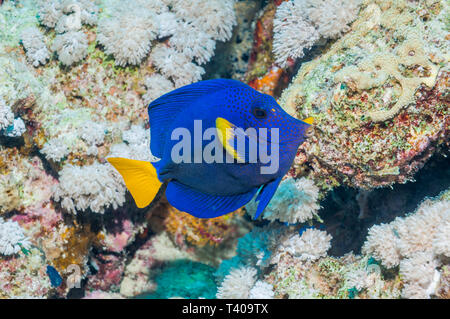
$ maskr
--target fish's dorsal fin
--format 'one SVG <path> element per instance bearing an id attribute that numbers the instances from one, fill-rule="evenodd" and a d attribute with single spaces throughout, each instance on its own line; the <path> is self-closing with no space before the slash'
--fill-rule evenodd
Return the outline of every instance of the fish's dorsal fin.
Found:
<path id="1" fill-rule="evenodd" d="M 202 193 L 191 188 L 176 181 L 172 180 L 168 184 L 165 195 L 170 204 L 179 210 L 190 214 L 195 217 L 202 218 L 212 218 L 221 216 L 234 211 L 242 207 L 250 201 L 259 189 L 257 187 L 246 193 L 234 195 L 214 195 Z"/>
<path id="2" fill-rule="evenodd" d="M 162 184 L 158 179 L 156 170 L 150 162 L 120 158 L 111 157 L 107 159 L 110 164 L 114 166 L 124 179 L 125 184 L 130 192 L 138 208 L 143 208 L 150 204 L 158 192 Z"/>
<path id="3" fill-rule="evenodd" d="M 235 80 L 223 79 L 215 79 L 202 81 L 181 87 L 163 95 L 150 103 L 148 107 L 151 135 L 150 148 L 152 154 L 160 158 L 163 157 L 165 142 L 170 135 L 170 126 L 181 111 L 192 105 L 195 101 L 209 94 L 220 91 L 219 90 L 236 87 L 250 87 L 245 84 Z"/>
<path id="4" fill-rule="evenodd" d="M 267 206 L 274 195 L 282 179 L 282 176 L 277 179 L 264 185 L 259 192 L 255 200 L 259 202 L 257 208 L 254 218 L 255 219 L 257 219 Z"/>

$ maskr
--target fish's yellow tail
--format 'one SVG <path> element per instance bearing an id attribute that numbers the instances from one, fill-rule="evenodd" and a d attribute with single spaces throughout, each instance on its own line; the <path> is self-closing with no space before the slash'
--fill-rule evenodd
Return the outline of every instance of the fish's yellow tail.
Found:
<path id="1" fill-rule="evenodd" d="M 116 157 L 106 158 L 110 164 L 114 166 L 117 171 L 121 174 L 127 187 L 135 201 L 137 207 L 142 208 L 150 204 L 158 192 L 162 184 L 158 179 L 156 170 L 149 162 Z"/>

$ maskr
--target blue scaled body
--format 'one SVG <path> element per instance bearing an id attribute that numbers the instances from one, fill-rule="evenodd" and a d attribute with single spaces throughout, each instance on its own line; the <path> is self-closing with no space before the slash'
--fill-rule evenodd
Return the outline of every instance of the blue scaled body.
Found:
<path id="1" fill-rule="evenodd" d="M 178 209 L 200 218 L 211 218 L 226 214 L 242 207 L 256 196 L 258 207 L 255 218 L 260 215 L 274 194 L 282 178 L 290 168 L 299 146 L 303 141 L 306 130 L 310 125 L 287 114 L 277 103 L 273 97 L 259 92 L 247 85 L 235 80 L 216 79 L 199 82 L 179 88 L 156 99 L 148 107 L 151 135 L 151 153 L 161 159 L 151 164 L 155 167 L 159 181 L 168 183 L 166 194 L 167 200 Z M 231 145 L 222 145 L 218 154 L 213 154 L 223 160 L 206 163 L 201 153 L 214 141 L 214 137 L 198 139 L 198 131 L 202 137 L 207 129 L 218 129 L 218 119 L 244 131 L 253 127 L 258 135 L 244 134 L 245 146 L 239 150 Z M 180 152 L 188 160 L 174 161 L 173 151 L 181 137 L 172 135 L 180 127 L 190 132 L 192 151 L 188 153 Z M 271 159 L 276 161 L 273 165 L 276 169 L 267 173 L 262 173 L 262 168 L 270 165 L 264 157 L 257 156 L 256 161 L 251 147 L 255 142 L 257 149 L 256 154 L 260 154 L 260 150 L 266 150 L 271 156 L 276 149 L 277 155 Z M 227 162 L 233 155 L 241 161 Z M 266 129 L 267 134 L 261 138 L 260 129 Z M 278 128 L 278 134 L 272 133 L 272 128 Z"/>

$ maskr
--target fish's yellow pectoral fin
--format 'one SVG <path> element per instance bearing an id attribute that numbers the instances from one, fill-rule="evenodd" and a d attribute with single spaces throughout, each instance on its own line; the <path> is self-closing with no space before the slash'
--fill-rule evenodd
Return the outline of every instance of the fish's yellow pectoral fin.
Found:
<path id="1" fill-rule="evenodd" d="M 302 120 L 302 121 L 308 124 L 312 125 L 314 121 L 314 118 L 313 117 L 309 117 Z"/>
<path id="2" fill-rule="evenodd" d="M 216 120 L 216 128 L 218 133 L 218 137 L 220 141 L 225 149 L 227 153 L 239 162 L 244 163 L 245 161 L 245 156 L 244 158 L 239 154 L 231 143 L 234 141 L 235 133 L 236 126 L 224 118 L 218 117 Z"/>
<path id="3" fill-rule="evenodd" d="M 125 184 L 133 197 L 138 208 L 143 208 L 150 204 L 158 192 L 162 183 L 158 180 L 156 169 L 149 162 L 116 157 L 106 158 L 110 164 L 114 166 L 116 170 L 120 173 L 124 180 Z"/>

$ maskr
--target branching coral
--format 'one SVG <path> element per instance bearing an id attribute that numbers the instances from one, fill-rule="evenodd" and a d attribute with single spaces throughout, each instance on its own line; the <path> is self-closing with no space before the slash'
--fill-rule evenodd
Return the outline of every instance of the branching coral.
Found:
<path id="1" fill-rule="evenodd" d="M 274 21 L 274 35 L 273 50 L 280 65 L 284 66 L 289 58 L 298 58 L 303 57 L 305 49 L 311 48 L 321 37 L 327 39 L 333 39 L 338 37 L 343 33 L 349 30 L 348 24 L 354 20 L 358 12 L 359 0 L 344 1 L 342 0 L 326 1 L 322 0 L 293 0 L 282 3 L 277 9 Z"/>
<path id="2" fill-rule="evenodd" d="M 25 124 L 21 118 L 17 118 L 13 121 L 12 125 L 9 126 L 4 133 L 5 136 L 12 137 L 18 137 L 22 135 L 25 131 L 26 129 Z"/>
<path id="3" fill-rule="evenodd" d="M 288 58 L 298 58 L 303 57 L 305 49 L 311 48 L 318 39 L 319 41 L 320 35 L 312 25 L 303 19 L 303 10 L 297 1 L 286 1 L 278 7 L 274 21 L 274 33 L 273 50 L 277 58 L 276 60 L 280 65 L 284 66 Z"/>
<path id="4" fill-rule="evenodd" d="M 215 47 L 215 42 L 210 36 L 194 25 L 186 23 L 181 23 L 178 28 L 176 32 L 170 39 L 169 44 L 173 47 L 179 52 L 183 54 L 190 59 L 195 59 L 198 64 L 203 64 L 209 61 L 213 55 Z"/>
<path id="5" fill-rule="evenodd" d="M 324 38 L 336 39 L 344 33 L 350 30 L 349 24 L 356 18 L 359 10 L 359 4 L 363 1 L 359 0 L 335 0 L 331 1 L 321 0 L 302 0 L 300 6 L 304 13 L 304 17 L 314 25 L 320 35 Z"/>
<path id="6" fill-rule="evenodd" d="M 70 154 L 76 152 L 88 155 L 97 155 L 99 145 L 103 144 L 106 132 L 108 131 L 104 123 L 95 122 L 90 120 L 76 120 L 77 116 L 84 116 L 77 111 L 68 110 L 60 117 L 61 123 L 58 129 L 66 134 L 54 134 L 57 136 L 48 140 L 42 147 L 41 152 L 45 155 L 47 159 L 57 162 L 61 161 Z M 67 116 L 71 115 L 73 115 L 72 122 L 67 122 Z"/>
<path id="7" fill-rule="evenodd" d="M 56 28 L 57 33 L 62 33 L 68 31 L 76 31 L 80 29 L 82 24 L 94 25 L 97 23 L 98 13 L 99 9 L 94 0 L 40 0 L 39 7 L 38 17 L 41 23 L 42 24 L 50 28 Z"/>
<path id="8" fill-rule="evenodd" d="M 25 124 L 21 118 L 14 118 L 14 115 L 9 106 L 7 106 L 4 100 L 0 96 L 0 134 L 10 137 L 19 137 L 24 133 L 26 129 Z"/>
<path id="9" fill-rule="evenodd" d="M 24 235 L 23 230 L 17 222 L 11 221 L 6 221 L 2 218 L 0 218 L 0 254 L 6 255 L 10 255 L 18 253 L 22 249 L 30 249 L 30 244 L 29 239 Z"/>
<path id="10" fill-rule="evenodd" d="M 150 146 L 150 130 L 142 127 L 138 125 L 134 125 L 129 129 L 123 131 L 122 136 L 124 143 L 112 145 L 110 150 L 109 157 L 123 157 L 137 160 L 148 161 L 156 161 L 157 159 L 153 157 L 149 150 Z"/>
<path id="11" fill-rule="evenodd" d="M 31 27 L 26 29 L 22 33 L 21 42 L 26 52 L 28 62 L 32 64 L 34 67 L 38 67 L 40 64 L 45 65 L 50 57 L 50 53 L 47 48 L 45 42 L 44 36 L 41 32 L 37 27 Z"/>
<path id="12" fill-rule="evenodd" d="M 435 293 L 433 289 L 435 272 L 441 263 L 440 255 L 449 256 L 448 241 L 440 241 L 443 235 L 441 231 L 450 220 L 450 202 L 444 199 L 433 202 L 429 200 L 424 202 L 415 213 L 403 218 L 399 217 L 389 224 L 376 225 L 371 228 L 367 239 L 362 249 L 363 253 L 371 255 L 380 260 L 385 266 L 390 268 L 399 265 L 401 273 L 405 281 L 405 287 L 402 293 L 406 298 L 426 298 Z"/>
<path id="13" fill-rule="evenodd" d="M 89 209 L 93 212 L 102 213 L 109 207 L 116 209 L 125 202 L 125 186 L 121 178 L 118 174 L 110 165 L 96 163 L 91 165 L 80 167 L 79 166 L 67 165 L 60 171 L 59 184 L 55 187 L 54 194 L 55 201 L 61 201 L 61 206 L 70 212 L 75 213 L 78 211 L 83 211 Z"/>
<path id="14" fill-rule="evenodd" d="M 109 16 L 102 17 L 99 22 L 98 33 L 98 42 L 104 46 L 106 54 L 112 54 L 118 65 L 123 66 L 140 64 L 148 55 L 152 46 L 152 40 L 170 36 L 169 43 L 180 54 L 174 57 L 181 62 L 176 66 L 181 66 L 185 63 L 190 63 L 194 58 L 200 65 L 210 60 L 214 52 L 216 40 L 226 40 L 230 38 L 232 28 L 235 23 L 235 17 L 233 5 L 234 1 L 207 1 L 203 0 L 185 1 L 174 1 L 170 4 L 170 8 L 162 1 L 151 1 L 139 0 L 137 7 L 132 1 L 116 3 L 112 3 Z M 187 67 L 180 73 L 198 73 L 193 64 Z M 197 75 L 191 75 L 194 80 L 198 79 Z M 153 61 L 158 61 L 158 57 L 154 57 Z M 171 77 L 175 74 L 164 74 Z M 192 82 L 188 80 L 186 84 Z"/>
<path id="15" fill-rule="evenodd" d="M 291 224 L 304 222 L 313 218 L 320 207 L 318 203 L 319 189 L 315 186 L 313 181 L 303 178 L 296 180 L 292 178 L 288 178 L 281 183 L 274 196 L 264 211 L 263 218 L 272 221 L 278 220 L 282 222 L 286 222 Z M 248 209 L 253 215 L 256 210 L 256 204 L 253 202 L 247 205 Z"/>
<path id="16" fill-rule="evenodd" d="M 97 5 L 96 0 L 63 0 L 63 12 L 66 14 L 74 13 L 75 14 L 79 14 L 80 19 L 82 24 L 93 25 L 97 24 L 99 9 Z"/>

